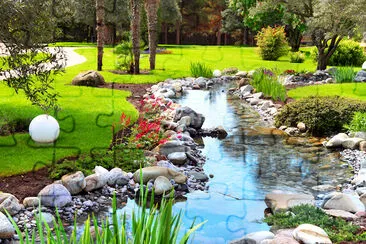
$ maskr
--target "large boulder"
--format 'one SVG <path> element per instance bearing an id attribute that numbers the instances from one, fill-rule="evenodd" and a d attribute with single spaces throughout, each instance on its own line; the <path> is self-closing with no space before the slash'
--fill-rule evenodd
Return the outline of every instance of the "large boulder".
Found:
<path id="1" fill-rule="evenodd" d="M 0 240 L 4 238 L 4 239 L 11 238 L 14 236 L 15 232 L 15 230 L 11 223 L 4 214 L 0 212 Z"/>
<path id="2" fill-rule="evenodd" d="M 52 207 L 56 207 L 60 208 L 70 203 L 71 203 L 72 199 L 70 192 L 68 191 L 66 187 L 61 184 L 50 184 L 45 187 L 39 192 L 38 197 L 40 199 L 42 207 L 43 206 Z"/>
<path id="3" fill-rule="evenodd" d="M 22 207 L 19 202 L 19 201 L 16 197 L 11 194 L 7 193 L 0 193 L 0 212 L 5 213 L 5 210 L 12 216 L 18 213 L 22 208 Z"/>
<path id="4" fill-rule="evenodd" d="M 168 193 L 173 187 L 169 179 L 164 176 L 160 176 L 156 178 L 154 184 L 154 189 L 155 195 L 161 195 L 165 193 Z"/>
<path id="5" fill-rule="evenodd" d="M 347 211 L 353 213 L 364 211 L 365 211 L 365 207 L 364 205 L 357 196 L 343 193 L 338 193 L 333 196 L 328 200 L 324 204 L 323 208 L 328 209 L 335 209 Z"/>
<path id="6" fill-rule="evenodd" d="M 327 234 L 323 229 L 317 226 L 310 224 L 303 224 L 299 226 L 293 231 L 293 237 L 298 241 L 301 243 L 308 244 L 312 244 L 321 243 L 323 244 L 332 243 Z"/>
<path id="7" fill-rule="evenodd" d="M 86 177 L 85 179 L 86 183 L 86 187 L 84 189 L 85 191 L 90 192 L 97 189 L 104 187 L 107 184 L 110 177 L 110 172 L 106 169 L 100 166 L 96 166 L 94 170 L 95 173 Z"/>
<path id="8" fill-rule="evenodd" d="M 196 129 L 200 129 L 202 126 L 205 120 L 205 117 L 201 114 L 195 112 L 195 111 L 188 107 L 181 107 L 176 109 L 176 113 L 174 118 L 174 122 L 178 122 L 182 117 L 187 116 L 191 117 L 191 121 L 190 126 Z"/>
<path id="9" fill-rule="evenodd" d="M 184 165 L 187 161 L 187 156 L 185 152 L 175 152 L 173 153 L 172 153 L 168 155 L 168 159 L 175 165 Z"/>
<path id="10" fill-rule="evenodd" d="M 73 174 L 64 175 L 61 179 L 62 184 L 64 185 L 69 192 L 73 195 L 80 193 L 85 188 L 86 184 L 85 178 L 83 173 L 80 171 L 77 172 Z"/>
<path id="11" fill-rule="evenodd" d="M 129 181 L 129 178 L 126 172 L 122 171 L 122 169 L 118 168 L 113 168 L 109 173 L 108 185 L 113 186 L 117 184 L 117 185 L 122 186 L 127 185 Z"/>
<path id="12" fill-rule="evenodd" d="M 267 231 L 260 231 L 256 232 L 250 233 L 244 236 L 245 237 L 237 240 L 234 240 L 229 243 L 231 244 L 260 244 L 263 240 L 272 239 L 276 236 L 271 232 Z"/>
<path id="13" fill-rule="evenodd" d="M 268 208 L 270 208 L 274 211 L 285 211 L 292 207 L 303 204 L 309 204 L 313 205 L 315 204 L 315 200 L 313 196 L 312 195 L 304 194 L 282 193 L 270 193 L 265 196 L 265 202 Z"/>
<path id="14" fill-rule="evenodd" d="M 347 134 L 343 133 L 340 133 L 330 139 L 326 144 L 325 146 L 328 148 L 337 147 L 343 146 L 342 145 L 342 144 L 345 140 L 349 138 Z"/>
<path id="15" fill-rule="evenodd" d="M 364 141 L 364 139 L 360 138 L 347 138 L 349 139 L 345 139 L 342 143 L 342 145 L 344 148 L 351 149 L 358 149 L 360 144 L 360 142 Z"/>
<path id="16" fill-rule="evenodd" d="M 75 85 L 80 86 L 84 86 L 97 87 L 105 84 L 105 81 L 102 75 L 99 73 L 95 71 L 87 71 L 79 74 L 72 80 L 72 84 Z"/>
<path id="17" fill-rule="evenodd" d="M 354 79 L 356 82 L 366 82 L 366 71 L 364 70 L 360 70 L 357 74 Z"/>
<path id="18" fill-rule="evenodd" d="M 142 168 L 142 174 L 143 182 L 144 184 L 148 182 L 150 179 L 155 180 L 158 176 L 163 176 L 169 179 L 173 179 L 176 183 L 181 184 L 185 183 L 187 181 L 187 177 L 183 174 L 175 171 L 169 168 L 162 167 L 156 166 L 152 166 L 154 167 L 148 167 Z M 133 174 L 134 181 L 140 183 L 140 170 L 138 170 Z"/>

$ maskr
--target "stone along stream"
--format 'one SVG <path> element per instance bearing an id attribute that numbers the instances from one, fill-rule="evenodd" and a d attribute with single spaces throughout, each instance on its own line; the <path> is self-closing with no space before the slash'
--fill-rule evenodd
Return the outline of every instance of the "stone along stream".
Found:
<path id="1" fill-rule="evenodd" d="M 228 98 L 227 91 L 228 86 L 220 86 L 207 90 L 192 90 L 177 101 L 183 106 L 187 106 L 202 114 L 207 118 L 202 128 L 211 128 L 221 125 L 229 132 L 227 138 L 223 140 L 205 137 L 198 141 L 207 160 L 204 166 L 205 173 L 215 175 L 208 182 L 209 189 L 207 192 L 197 191 L 186 195 L 188 200 L 174 204 L 174 210 L 177 214 L 182 209 L 183 219 L 182 235 L 190 226 L 195 218 L 197 223 L 207 220 L 206 224 L 195 233 L 193 243 L 227 243 L 232 240 L 239 238 L 250 232 L 270 229 L 267 224 L 261 222 L 265 207 L 264 198 L 267 193 L 275 190 L 279 190 L 300 193 L 317 193 L 312 190 L 312 186 L 327 184 L 335 185 L 344 181 L 348 175 L 348 171 L 339 160 L 337 153 L 327 152 L 317 138 L 288 138 L 280 131 L 269 127 L 249 105 L 242 101 Z M 137 206 L 134 200 L 128 200 L 127 205 L 119 211 L 129 213 Z"/>

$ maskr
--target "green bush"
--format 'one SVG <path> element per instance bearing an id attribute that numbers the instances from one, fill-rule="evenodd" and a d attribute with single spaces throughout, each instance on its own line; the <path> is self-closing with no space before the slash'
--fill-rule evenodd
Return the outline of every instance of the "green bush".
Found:
<path id="1" fill-rule="evenodd" d="M 363 52 L 363 50 L 359 43 L 352 40 L 342 40 L 336 50 L 329 60 L 329 65 L 336 66 L 361 66 L 366 59 L 366 57 Z"/>
<path id="2" fill-rule="evenodd" d="M 262 92 L 265 96 L 270 97 L 275 100 L 279 100 L 284 101 L 286 100 L 286 89 L 283 85 L 278 82 L 277 75 L 273 72 L 269 70 L 263 69 L 259 69 L 254 72 L 253 76 L 253 80 L 251 81 L 251 85 L 255 88 L 257 92 Z"/>
<path id="3" fill-rule="evenodd" d="M 129 40 L 124 40 L 126 41 L 122 41 L 119 45 L 118 44 L 114 50 L 114 53 L 117 54 L 117 58 L 116 69 L 119 70 L 126 71 L 130 73 L 134 72 L 133 71 L 133 59 L 132 42 Z"/>
<path id="4" fill-rule="evenodd" d="M 192 76 L 195 77 L 203 77 L 210 78 L 213 76 L 213 72 L 211 68 L 209 68 L 206 64 L 198 62 L 194 63 L 191 63 L 190 66 L 190 71 Z"/>
<path id="5" fill-rule="evenodd" d="M 358 111 L 362 112 L 366 112 L 366 103 L 361 101 L 335 96 L 328 96 L 324 97 L 314 96 L 304 98 L 288 104 L 283 107 L 279 114 L 275 118 L 275 125 L 278 127 L 282 125 L 297 127 L 296 126 L 298 122 L 303 122 L 312 134 L 317 136 L 328 135 L 342 131 L 343 125 L 351 122 L 353 114 Z"/>
<path id="6" fill-rule="evenodd" d="M 267 26 L 269 27 L 264 28 L 259 32 L 258 33 L 256 37 L 258 47 L 259 47 L 260 56 L 261 56 L 263 60 L 271 60 L 275 61 L 276 60 L 280 57 L 285 55 L 288 53 L 289 49 L 286 39 L 285 32 L 283 27 L 274 27 Z"/>
<path id="7" fill-rule="evenodd" d="M 366 132 L 366 113 L 358 112 L 356 112 L 353 116 L 352 120 L 351 120 L 350 124 L 346 124 L 344 127 L 350 131 L 353 132 L 357 132 L 361 131 Z"/>
<path id="8" fill-rule="evenodd" d="M 293 63 L 303 63 L 305 60 L 305 55 L 301 52 L 291 52 L 290 55 L 290 62 Z"/>
<path id="9" fill-rule="evenodd" d="M 335 70 L 334 75 L 334 77 L 337 83 L 342 83 L 353 82 L 356 74 L 355 73 L 354 69 L 351 67 L 339 67 Z"/>
<path id="10" fill-rule="evenodd" d="M 295 228 L 302 224 L 312 224 L 320 227 L 325 230 L 332 242 L 351 241 L 366 241 L 366 234 L 359 234 L 360 227 L 347 222 L 340 218 L 336 218 L 329 216 L 322 210 L 316 207 L 309 205 L 300 205 L 294 207 L 288 212 L 279 212 L 269 216 L 265 218 L 264 222 L 265 222 L 277 229 L 284 228 Z"/>

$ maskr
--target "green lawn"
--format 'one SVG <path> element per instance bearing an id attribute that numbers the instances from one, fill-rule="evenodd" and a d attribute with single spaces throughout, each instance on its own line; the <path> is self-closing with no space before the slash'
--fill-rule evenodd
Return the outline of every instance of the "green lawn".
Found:
<path id="1" fill-rule="evenodd" d="M 302 87 L 298 88 L 288 91 L 288 96 L 297 99 L 305 97 L 317 95 L 322 96 L 330 96 L 335 95 L 357 99 L 362 100 L 366 100 L 366 83 L 344 83 L 342 84 L 332 84 L 318 85 Z"/>

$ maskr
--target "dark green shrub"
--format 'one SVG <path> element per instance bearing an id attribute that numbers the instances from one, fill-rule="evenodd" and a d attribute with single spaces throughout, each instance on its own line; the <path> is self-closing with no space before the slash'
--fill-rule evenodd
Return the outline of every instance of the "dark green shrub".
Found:
<path id="1" fill-rule="evenodd" d="M 288 53 L 289 49 L 286 39 L 284 28 L 280 26 L 278 27 L 273 27 L 267 26 L 269 27 L 264 28 L 259 32 L 258 33 L 256 37 L 258 48 L 259 46 L 260 56 L 261 56 L 263 60 L 272 60 L 274 61 Z"/>
<path id="2" fill-rule="evenodd" d="M 290 63 L 303 63 L 305 60 L 305 55 L 303 53 L 299 52 L 291 52 L 290 55 Z"/>
<path id="3" fill-rule="evenodd" d="M 203 63 L 198 62 L 194 63 L 191 63 L 190 66 L 191 75 L 194 77 L 203 77 L 210 78 L 213 76 L 213 72 L 212 69 L 207 66 Z"/>
<path id="4" fill-rule="evenodd" d="M 350 124 L 346 124 L 344 127 L 350 131 L 353 132 L 357 132 L 362 131 L 366 132 L 366 113 L 358 112 L 356 112 L 353 116 L 352 121 L 351 120 Z"/>
<path id="5" fill-rule="evenodd" d="M 275 118 L 275 125 L 278 127 L 282 125 L 291 126 L 296 126 L 299 121 L 305 123 L 310 132 L 314 135 L 320 136 L 342 131 L 343 125 L 349 123 L 352 119 L 353 114 L 358 111 L 362 112 L 366 112 L 366 103 L 361 101 L 335 96 L 327 96 L 325 97 L 314 96 L 302 99 L 301 99 L 286 105 L 283 108 Z"/>
<path id="6" fill-rule="evenodd" d="M 336 50 L 329 60 L 329 65 L 336 66 L 361 66 L 366 59 L 366 56 L 365 56 L 362 48 L 359 43 L 352 40 L 342 40 Z"/>
<path id="7" fill-rule="evenodd" d="M 285 101 L 286 97 L 286 88 L 281 84 L 278 81 L 277 75 L 273 72 L 269 70 L 263 69 L 259 69 L 254 72 L 253 77 L 251 84 L 256 90 L 258 92 L 263 92 L 264 96 L 270 97 L 275 100 L 278 100 Z"/>
<path id="8" fill-rule="evenodd" d="M 264 222 L 265 222 L 277 229 L 284 228 L 295 228 L 302 224 L 312 224 L 320 227 L 325 230 L 329 237 L 333 242 L 348 241 L 366 241 L 366 234 L 359 234 L 360 227 L 347 222 L 340 218 L 336 218 L 329 216 L 322 210 L 316 207 L 309 205 L 300 205 L 292 208 L 289 213 L 280 212 L 265 218 Z"/>
<path id="9" fill-rule="evenodd" d="M 132 42 L 129 40 L 124 40 L 126 41 L 122 41 L 121 44 L 117 45 L 114 51 L 115 54 L 117 54 L 117 58 L 116 69 L 119 70 L 126 71 L 132 73 L 133 69 L 133 61 Z"/>
<path id="10" fill-rule="evenodd" d="M 356 74 L 353 68 L 351 67 L 340 67 L 336 69 L 334 73 L 334 77 L 337 83 L 340 83 L 353 82 Z"/>

